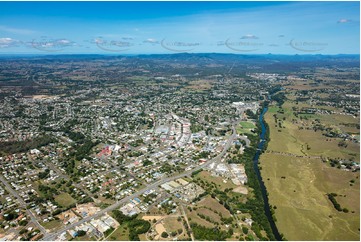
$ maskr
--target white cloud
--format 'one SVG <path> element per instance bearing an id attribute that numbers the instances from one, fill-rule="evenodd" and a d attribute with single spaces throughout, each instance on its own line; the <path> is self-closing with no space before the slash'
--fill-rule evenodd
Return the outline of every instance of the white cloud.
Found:
<path id="1" fill-rule="evenodd" d="M 62 48 L 69 47 L 79 46 L 76 42 L 69 40 L 65 38 L 59 39 L 53 39 L 43 38 L 39 40 L 33 40 L 32 42 L 28 42 L 27 45 L 29 47 L 37 49 L 43 51 L 47 51 L 51 52 L 56 51 L 60 51 L 64 49 Z"/>
<path id="2" fill-rule="evenodd" d="M 347 23 L 352 21 L 348 19 L 347 19 L 341 19 L 336 22 L 338 23 Z"/>
<path id="3" fill-rule="evenodd" d="M 4 38 L 0 38 L 0 48 L 4 48 L 15 47 L 19 46 L 21 43 L 21 41 L 10 38 L 6 38 L 8 37 Z"/>

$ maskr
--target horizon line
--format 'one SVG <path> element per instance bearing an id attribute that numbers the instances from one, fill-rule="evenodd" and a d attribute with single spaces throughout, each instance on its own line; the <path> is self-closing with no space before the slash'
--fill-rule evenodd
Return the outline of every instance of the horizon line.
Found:
<path id="1" fill-rule="evenodd" d="M 274 55 L 293 56 L 306 55 L 311 56 L 323 55 L 328 56 L 343 55 L 360 55 L 360 53 L 339 53 L 335 54 L 327 53 L 296 53 L 292 54 L 276 53 L 238 53 L 216 52 L 196 52 L 198 53 L 190 52 L 182 52 L 178 53 L 143 53 L 127 54 L 113 53 L 115 54 L 109 53 L 0 53 L 0 56 L 18 56 L 22 55 L 43 56 L 59 56 L 82 55 L 88 55 L 111 56 L 127 56 L 150 55 L 173 55 L 188 54 L 192 55 L 207 54 L 212 54 L 233 55 L 249 55 L 247 56 L 256 55 Z"/>

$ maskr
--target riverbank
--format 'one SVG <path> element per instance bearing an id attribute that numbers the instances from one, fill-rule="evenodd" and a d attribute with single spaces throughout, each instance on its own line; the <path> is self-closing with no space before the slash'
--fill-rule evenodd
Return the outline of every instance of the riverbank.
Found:
<path id="1" fill-rule="evenodd" d="M 276 226 L 271 209 L 269 202 L 267 190 L 262 179 L 258 164 L 259 162 L 259 158 L 263 150 L 265 150 L 267 147 L 269 133 L 269 129 L 266 123 L 265 124 L 264 116 L 268 110 L 268 102 L 264 102 L 263 108 L 258 120 L 261 131 L 259 135 L 260 141 L 258 144 L 257 150 L 253 160 L 253 167 L 257 177 L 260 189 L 261 189 L 262 198 L 264 203 L 264 210 L 271 228 L 273 234 L 275 238 L 275 239 L 279 241 L 283 239 L 283 235 L 280 234 Z"/>
<path id="2" fill-rule="evenodd" d="M 257 125 L 257 135 L 250 135 L 249 138 L 251 141 L 251 146 L 245 149 L 245 151 L 242 156 L 242 160 L 241 162 L 245 165 L 245 169 L 248 179 L 247 185 L 252 188 L 254 196 L 253 198 L 248 200 L 246 203 L 241 205 L 240 208 L 243 211 L 247 211 L 252 214 L 252 218 L 256 225 L 255 227 L 259 227 L 258 226 L 266 232 L 269 240 L 282 240 L 283 236 L 279 234 L 276 226 L 272 218 L 272 214 L 268 203 L 267 192 L 261 178 L 257 163 L 263 148 L 267 146 L 267 129 L 266 125 L 263 121 L 263 117 L 267 110 L 267 105 L 264 105 L 259 112 L 258 120 Z M 252 224 L 252 228 L 254 227 Z"/>

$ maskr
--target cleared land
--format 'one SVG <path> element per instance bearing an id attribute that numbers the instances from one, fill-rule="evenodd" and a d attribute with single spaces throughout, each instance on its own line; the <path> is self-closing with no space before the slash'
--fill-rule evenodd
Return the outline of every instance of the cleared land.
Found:
<path id="1" fill-rule="evenodd" d="M 230 212 L 222 205 L 216 200 L 214 199 L 210 196 L 206 196 L 204 199 L 197 204 L 197 207 L 204 207 L 212 209 L 216 209 L 216 211 L 220 213 L 223 217 L 227 218 L 231 216 Z"/>
<path id="2" fill-rule="evenodd" d="M 234 183 L 230 180 L 226 181 L 228 182 L 226 183 L 223 182 L 224 178 L 220 177 L 216 177 L 211 175 L 210 172 L 206 171 L 203 171 L 201 172 L 195 176 L 195 178 L 199 178 L 203 181 L 205 181 L 209 183 L 213 183 L 217 185 L 217 186 L 220 190 L 224 191 L 225 189 L 236 188 L 237 186 L 233 184 Z"/>
<path id="3" fill-rule="evenodd" d="M 212 88 L 214 81 L 210 80 L 196 80 L 198 81 L 193 81 L 189 82 L 189 85 L 185 87 L 185 90 L 202 91 L 208 90 Z"/>
<path id="4" fill-rule="evenodd" d="M 54 220 L 49 222 L 43 223 L 41 223 L 42 226 L 47 229 L 52 230 L 56 228 L 61 227 L 63 225 L 61 221 L 57 220 Z"/>
<path id="5" fill-rule="evenodd" d="M 71 197 L 68 193 L 62 193 L 56 196 L 55 197 L 55 201 L 61 205 L 61 206 L 66 207 L 67 207 L 77 202 L 76 201 L 76 200 Z"/>
<path id="6" fill-rule="evenodd" d="M 163 220 L 164 222 L 164 227 L 165 227 L 167 232 L 175 232 L 179 229 L 183 229 L 183 226 L 181 221 L 177 221 L 177 217 L 168 217 Z"/>
<path id="7" fill-rule="evenodd" d="M 271 140 L 268 145 L 267 152 L 261 156 L 261 173 L 269 194 L 270 205 L 278 207 L 275 209 L 276 223 L 279 230 L 289 240 L 359 240 L 360 236 L 359 228 L 360 220 L 360 189 L 359 172 L 353 172 L 341 170 L 322 162 L 319 156 L 350 159 L 352 157 L 359 159 L 359 145 L 349 142 L 346 149 L 338 146 L 339 139 L 326 137 L 319 131 L 299 129 L 303 125 L 308 126 L 290 112 L 293 103 L 286 102 L 283 107 L 284 114 L 277 113 L 278 108 L 271 106 L 265 118 L 270 127 L 270 136 Z M 341 207 L 350 210 L 346 213 L 337 211 L 326 195 L 333 192 L 339 195 L 335 198 Z M 352 121 L 349 116 L 336 122 Z M 274 117 L 275 113 L 279 117 L 276 124 Z M 278 124 L 280 118 L 282 123 L 280 128 Z M 326 116 L 323 120 L 332 119 Z M 349 182 L 353 179 L 355 183 Z"/>
<path id="8" fill-rule="evenodd" d="M 114 241 L 129 241 L 129 232 L 126 224 L 123 224 L 114 231 L 107 239 L 107 240 Z"/>
<path id="9" fill-rule="evenodd" d="M 224 230 L 228 229 L 222 222 L 222 218 L 228 218 L 232 216 L 229 211 L 215 199 L 208 195 L 194 206 L 191 211 L 188 208 L 187 213 L 190 222 L 194 222 L 205 227 L 212 228 L 216 226 L 220 226 Z"/>
<path id="10" fill-rule="evenodd" d="M 92 237 L 88 237 L 90 236 L 86 235 L 81 237 L 76 237 L 71 240 L 73 241 L 94 241 L 96 240 Z"/>

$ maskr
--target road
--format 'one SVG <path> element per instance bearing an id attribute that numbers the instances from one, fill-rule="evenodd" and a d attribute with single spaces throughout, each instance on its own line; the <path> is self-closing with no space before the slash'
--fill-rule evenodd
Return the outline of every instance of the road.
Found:
<path id="1" fill-rule="evenodd" d="M 38 228 L 41 232 L 42 233 L 46 236 L 48 235 L 48 233 L 44 227 L 39 223 L 33 213 L 28 209 L 25 207 L 27 206 L 25 202 L 20 196 L 11 186 L 7 181 L 2 175 L 0 175 L 0 179 L 1 181 L 5 186 L 8 191 L 15 197 L 16 197 L 22 207 L 25 209 L 31 220 Z"/>
<path id="2" fill-rule="evenodd" d="M 190 234 L 191 240 L 194 241 L 195 241 L 194 235 L 192 230 L 187 216 L 184 209 L 183 204 L 180 204 L 180 206 L 181 212 L 187 224 Z"/>
<path id="3" fill-rule="evenodd" d="M 131 199 L 133 199 L 139 196 L 148 190 L 153 189 L 165 183 L 187 176 L 189 176 L 194 172 L 204 168 L 213 162 L 218 162 L 224 155 L 231 146 L 236 135 L 236 131 L 233 124 L 233 132 L 230 136 L 226 144 L 221 153 L 217 155 L 217 156 L 201 165 L 194 168 L 190 170 L 177 175 L 171 177 L 167 177 L 161 180 L 157 181 L 125 198 L 124 198 L 104 209 L 90 216 L 86 217 L 79 221 L 68 225 L 61 229 L 60 229 L 55 233 L 44 236 L 42 240 L 47 241 L 52 241 L 56 239 L 59 235 L 66 231 L 82 224 L 96 218 L 100 217 L 106 213 L 111 211 L 117 208 L 121 205 L 127 202 Z"/>

